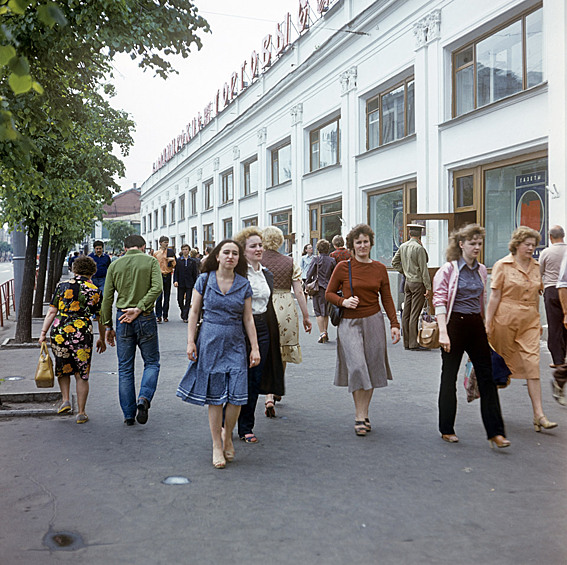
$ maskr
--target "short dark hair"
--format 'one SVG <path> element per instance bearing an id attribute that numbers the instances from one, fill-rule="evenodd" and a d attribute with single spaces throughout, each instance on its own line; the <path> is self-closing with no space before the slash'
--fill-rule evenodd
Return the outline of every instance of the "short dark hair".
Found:
<path id="1" fill-rule="evenodd" d="M 135 247 L 140 248 L 146 245 L 146 241 L 141 235 L 133 234 L 126 237 L 124 241 L 124 247 L 127 249 L 133 248 Z"/>
<path id="2" fill-rule="evenodd" d="M 190 250 L 190 246 L 187 244 L 183 244 L 182 246 L 181 244 L 181 249 L 185 248 L 189 248 Z"/>
<path id="3" fill-rule="evenodd" d="M 206 273 L 218 270 L 219 264 L 217 257 L 220 253 L 223 246 L 229 243 L 235 244 L 238 248 L 239 252 L 239 257 L 238 262 L 235 268 L 235 272 L 243 277 L 247 277 L 247 264 L 242 246 L 236 241 L 232 239 L 224 239 L 213 249 L 211 251 L 201 265 L 201 272 Z"/>
<path id="4" fill-rule="evenodd" d="M 316 245 L 317 251 L 321 254 L 328 254 L 330 250 L 330 243 L 325 239 L 319 239 Z"/>
<path id="5" fill-rule="evenodd" d="M 340 235 L 335 235 L 332 239 L 332 243 L 334 247 L 339 248 L 344 247 L 344 240 L 342 236 Z"/>
<path id="6" fill-rule="evenodd" d="M 95 274 L 97 270 L 97 266 L 95 262 L 91 257 L 87 256 L 81 256 L 73 261 L 72 268 L 73 273 L 77 275 L 91 277 Z"/>
<path id="7" fill-rule="evenodd" d="M 363 234 L 368 236 L 370 241 L 370 245 L 374 247 L 374 232 L 371 227 L 367 224 L 360 223 L 354 226 L 349 232 L 346 237 L 347 248 L 352 251 L 354 250 L 354 240 Z"/>
<path id="8" fill-rule="evenodd" d="M 103 241 L 97 240 L 93 242 L 93 248 L 99 247 L 103 247 L 104 249 L 104 245 Z"/>
<path id="9" fill-rule="evenodd" d="M 169 237 L 168 237 L 164 235 L 159 238 L 159 243 L 163 243 L 161 242 L 165 241 L 169 242 Z"/>

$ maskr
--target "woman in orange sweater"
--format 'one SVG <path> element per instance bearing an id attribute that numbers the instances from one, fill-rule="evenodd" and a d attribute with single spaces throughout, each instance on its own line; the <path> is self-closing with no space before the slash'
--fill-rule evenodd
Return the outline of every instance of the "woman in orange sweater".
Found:
<path id="1" fill-rule="evenodd" d="M 380 308 L 380 298 L 390 321 L 392 343 L 397 343 L 400 338 L 400 328 L 391 294 L 386 267 L 381 263 L 370 258 L 370 251 L 374 243 L 374 232 L 367 224 L 359 224 L 352 229 L 347 236 L 347 248 L 352 252 L 352 259 L 338 264 L 333 273 L 326 291 L 326 300 L 343 309 L 343 315 L 337 330 L 337 360 L 335 382 L 335 386 L 346 386 L 353 395 L 355 407 L 355 434 L 364 437 L 371 429 L 368 412 L 374 389 L 387 386 L 387 381 L 392 379 L 386 348 L 386 330 L 383 315 Z"/>

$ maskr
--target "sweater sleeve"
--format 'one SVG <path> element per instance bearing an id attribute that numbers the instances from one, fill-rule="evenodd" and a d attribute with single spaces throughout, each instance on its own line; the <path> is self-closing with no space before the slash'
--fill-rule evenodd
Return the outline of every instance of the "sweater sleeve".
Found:
<path id="1" fill-rule="evenodd" d="M 380 265 L 380 274 L 382 282 L 381 283 L 380 290 L 381 300 L 385 311 L 390 321 L 391 327 L 400 329 L 400 325 L 397 318 L 396 310 L 391 293 L 388 274 L 387 270 L 384 265 Z"/>
<path id="2" fill-rule="evenodd" d="M 337 292 L 342 290 L 343 286 L 343 282 L 345 279 L 345 272 L 348 281 L 348 261 L 340 262 L 334 270 L 332 274 L 325 293 L 325 299 L 329 302 L 337 306 L 341 307 L 344 298 L 338 295 Z"/>

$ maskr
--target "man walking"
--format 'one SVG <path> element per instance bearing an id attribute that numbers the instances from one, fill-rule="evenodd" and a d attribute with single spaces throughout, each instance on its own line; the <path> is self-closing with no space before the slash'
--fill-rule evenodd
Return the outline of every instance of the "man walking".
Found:
<path id="1" fill-rule="evenodd" d="M 108 268 L 111 263 L 111 259 L 109 255 L 104 252 L 104 242 L 98 240 L 93 243 L 94 252 L 90 253 L 89 255 L 95 262 L 97 266 L 97 270 L 95 274 L 92 278 L 92 282 L 98 287 L 102 295 L 104 295 L 104 287 Z"/>
<path id="2" fill-rule="evenodd" d="M 344 246 L 344 238 L 340 235 L 335 235 L 332 240 L 332 244 L 335 250 L 330 253 L 330 257 L 334 258 L 337 264 L 341 261 L 347 260 L 351 259 L 351 254 Z"/>
<path id="3" fill-rule="evenodd" d="M 551 227 L 548 233 L 551 245 L 542 251 L 539 259 L 540 271 L 544 285 L 544 301 L 548 326 L 547 345 L 552 357 L 552 368 L 564 364 L 565 360 L 567 339 L 567 330 L 563 324 L 563 311 L 556 286 L 558 282 L 561 263 L 567 249 L 567 245 L 564 241 L 565 235 L 564 229 L 558 225 Z"/>
<path id="4" fill-rule="evenodd" d="M 173 283 L 177 290 L 177 298 L 183 322 L 187 323 L 188 319 L 192 291 L 199 273 L 197 261 L 189 256 L 190 248 L 187 243 L 181 246 L 182 254 L 177 260 L 173 275 Z"/>
<path id="5" fill-rule="evenodd" d="M 145 253 L 145 239 L 139 235 L 129 235 L 124 242 L 126 253 L 120 260 L 112 263 L 107 271 L 106 286 L 101 309 L 102 322 L 107 327 L 106 338 L 109 345 L 114 346 L 116 339 L 119 375 L 119 398 L 124 417 L 124 422 L 131 427 L 135 422 L 135 418 L 141 425 L 148 421 L 148 412 L 156 389 L 160 367 L 159 345 L 156 320 L 153 308 L 157 297 L 162 291 L 162 278 L 158 261 Z M 137 346 L 144 361 L 144 368 L 138 398 L 136 401 L 134 366 Z M 112 310 L 115 291 L 119 294 L 116 301 L 117 309 L 116 330 L 113 325 Z"/>
<path id="6" fill-rule="evenodd" d="M 154 252 L 154 256 L 158 261 L 162 276 L 163 291 L 156 300 L 156 308 L 157 322 L 168 322 L 168 317 L 171 289 L 171 282 L 172 274 L 176 264 L 175 255 L 174 250 L 168 249 L 169 239 L 167 236 L 161 236 L 159 240 L 160 248 Z"/>
<path id="7" fill-rule="evenodd" d="M 405 276 L 406 281 L 404 289 L 405 298 L 402 319 L 403 340 L 405 349 L 430 351 L 429 349 L 420 347 L 417 341 L 419 316 L 426 300 L 431 296 L 431 280 L 427 266 L 428 256 L 426 251 L 421 242 L 421 238 L 423 226 L 416 224 L 408 224 L 410 239 L 400 246 L 392 261 L 392 267 Z"/>

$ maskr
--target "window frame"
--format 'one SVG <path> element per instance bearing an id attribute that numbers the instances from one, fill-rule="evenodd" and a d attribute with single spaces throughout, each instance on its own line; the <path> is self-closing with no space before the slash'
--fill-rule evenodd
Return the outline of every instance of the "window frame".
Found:
<path id="1" fill-rule="evenodd" d="M 214 235 L 214 223 L 212 222 L 207 224 L 203 224 L 203 250 L 205 250 L 207 246 L 211 246 L 214 248 L 215 244 Z M 206 237 L 208 236 L 212 236 L 212 239 Z M 210 228 L 210 234 L 208 232 Z"/>
<path id="2" fill-rule="evenodd" d="M 191 247 L 193 248 L 197 248 L 198 246 L 198 228 L 197 226 L 193 226 L 192 228 L 191 226 Z"/>
<path id="3" fill-rule="evenodd" d="M 231 217 L 223 219 L 223 239 L 231 239 L 233 235 L 233 219 L 234 218 Z M 227 227 L 230 223 L 230 234 L 227 233 Z"/>
<path id="4" fill-rule="evenodd" d="M 170 225 L 176 223 L 176 203 L 175 199 L 171 201 L 169 206 L 170 210 Z"/>
<path id="5" fill-rule="evenodd" d="M 292 208 L 287 209 L 270 213 L 270 225 L 281 228 L 280 226 L 287 226 L 287 233 L 286 235 L 283 229 L 284 234 L 284 244 L 286 253 L 291 253 L 295 239 L 295 235 L 292 231 Z M 287 221 L 274 222 L 274 217 L 283 214 L 287 214 Z"/>
<path id="6" fill-rule="evenodd" d="M 243 228 L 255 226 L 258 226 L 258 216 L 252 216 L 254 217 L 247 218 L 242 220 L 242 222 Z"/>
<path id="7" fill-rule="evenodd" d="M 284 148 L 288 146 L 290 147 L 290 156 L 291 154 L 291 139 L 281 143 L 269 151 L 271 156 L 270 160 L 271 166 L 270 173 L 271 183 L 271 187 L 275 187 L 286 182 L 291 181 L 291 177 L 282 181 L 279 178 L 279 152 Z M 278 166 L 278 177 L 277 182 L 274 182 L 274 162 L 277 162 Z M 274 158 L 276 153 L 278 158 Z"/>
<path id="8" fill-rule="evenodd" d="M 249 159 L 242 164 L 243 168 L 243 196 L 249 196 L 258 193 L 258 187 L 255 191 L 250 190 L 251 186 L 251 176 L 250 165 L 254 163 L 258 164 L 258 157 L 257 155 L 253 158 Z M 256 178 L 256 184 L 258 184 L 258 178 Z M 246 170 L 248 166 L 248 171 Z"/>
<path id="9" fill-rule="evenodd" d="M 166 227 L 167 225 L 167 204 L 161 206 L 161 216 L 162 222 L 161 227 Z"/>
<path id="10" fill-rule="evenodd" d="M 309 131 L 308 135 L 309 137 L 309 171 L 313 172 L 321 169 L 340 164 L 340 123 L 341 117 L 340 115 Z M 336 157 L 335 162 L 325 166 L 321 166 L 320 162 L 321 148 L 320 131 L 333 123 L 336 123 L 337 138 Z M 317 168 L 313 168 L 313 146 L 318 143 L 318 155 L 319 165 Z M 316 142 L 312 139 L 314 134 L 318 134 Z"/>
<path id="11" fill-rule="evenodd" d="M 184 194 L 179 196 L 179 217 L 178 221 L 182 221 L 185 219 L 186 215 L 186 195 Z"/>
<path id="12" fill-rule="evenodd" d="M 233 170 L 232 168 L 221 174 L 221 204 L 226 204 L 230 203 L 234 201 L 234 177 Z M 231 178 L 231 187 L 229 187 L 228 179 Z"/>
<path id="13" fill-rule="evenodd" d="M 190 215 L 193 216 L 197 215 L 198 211 L 197 196 L 197 187 L 194 187 L 190 192 Z"/>
<path id="14" fill-rule="evenodd" d="M 204 191 L 203 197 L 204 199 L 204 211 L 208 211 L 214 209 L 214 179 L 211 179 L 203 183 Z"/>

